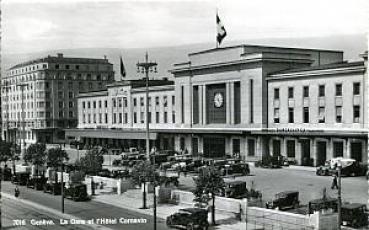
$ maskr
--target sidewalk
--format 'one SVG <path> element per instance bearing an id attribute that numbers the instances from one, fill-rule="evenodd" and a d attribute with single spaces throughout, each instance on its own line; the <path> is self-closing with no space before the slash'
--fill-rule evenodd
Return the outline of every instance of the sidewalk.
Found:
<path id="1" fill-rule="evenodd" d="M 121 195 L 113 194 L 97 194 L 91 198 L 95 201 L 134 211 L 140 213 L 153 216 L 153 194 L 148 194 L 146 200 L 148 209 L 140 209 L 143 203 L 141 189 L 136 189 L 134 190 L 129 190 Z M 233 230 L 246 229 L 246 223 L 235 219 L 233 215 L 220 212 L 216 212 L 216 221 L 218 225 L 211 229 L 224 230 Z M 167 217 L 182 208 L 189 208 L 190 206 L 181 205 L 163 204 L 157 204 L 157 218 L 165 221 Z M 248 229 L 255 229 L 254 226 L 249 225 Z M 208 220 L 211 221 L 211 213 L 209 213 Z"/>

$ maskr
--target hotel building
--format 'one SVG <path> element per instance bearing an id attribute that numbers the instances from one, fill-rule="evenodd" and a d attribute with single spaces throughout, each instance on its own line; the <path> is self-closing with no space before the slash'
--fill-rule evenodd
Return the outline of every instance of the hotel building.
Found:
<path id="1" fill-rule="evenodd" d="M 202 155 L 208 157 L 219 157 L 236 155 L 248 161 L 260 160 L 263 154 L 282 155 L 294 160 L 301 165 L 318 165 L 332 157 L 341 156 L 354 158 L 366 163 L 368 117 L 367 84 L 367 53 L 362 55 L 362 61 L 349 63 L 343 60 L 343 52 L 330 50 L 291 48 L 248 45 L 239 45 L 230 47 L 206 50 L 189 54 L 186 62 L 175 64 L 171 72 L 174 77 L 174 82 L 162 81 L 160 85 L 150 85 L 149 116 L 151 144 L 161 149 L 186 150 L 194 155 Z M 128 81 L 109 85 L 108 90 L 83 94 L 78 100 L 79 117 L 77 129 L 66 130 L 68 138 L 94 144 L 109 143 L 117 147 L 135 146 L 138 142 L 143 147 L 145 138 L 144 103 L 145 88 L 136 81 Z M 119 95 L 122 95 L 122 106 L 119 107 Z M 160 122 L 156 122 L 156 116 L 160 118 Z M 100 102 L 106 106 L 99 107 Z M 159 104 L 155 103 L 158 96 Z"/>
<path id="2" fill-rule="evenodd" d="M 113 65 L 106 59 L 76 58 L 64 57 L 62 53 L 55 56 L 48 56 L 44 58 L 37 59 L 15 65 L 8 70 L 6 76 L 1 78 L 1 89 L 3 126 L 2 139 L 9 141 L 20 143 L 24 136 L 26 145 L 37 142 L 50 143 L 61 143 L 65 141 L 64 129 L 77 126 L 77 98 L 80 92 L 95 90 L 104 88 L 106 84 L 114 81 Z"/>

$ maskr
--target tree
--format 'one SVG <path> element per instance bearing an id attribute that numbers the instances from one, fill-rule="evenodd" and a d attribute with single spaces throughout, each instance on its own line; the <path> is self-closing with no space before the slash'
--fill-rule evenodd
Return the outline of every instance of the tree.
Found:
<path id="1" fill-rule="evenodd" d="M 212 167 L 207 167 L 206 169 L 201 171 L 198 177 L 193 178 L 195 183 L 196 187 L 193 193 L 195 197 L 194 201 L 200 203 L 208 203 L 211 199 L 212 201 L 211 211 L 212 213 L 212 225 L 215 225 L 215 195 L 216 195 L 221 192 L 224 188 L 225 184 L 223 179 L 219 173 L 215 168 L 211 166 Z"/>
<path id="2" fill-rule="evenodd" d="M 132 174 L 131 172 L 133 182 L 136 184 L 140 185 L 141 183 L 148 182 L 152 182 L 154 179 L 153 174 L 154 176 L 155 170 L 154 164 L 153 166 L 150 162 L 151 161 L 143 161 L 136 164 L 135 164 L 132 170 Z"/>
<path id="3" fill-rule="evenodd" d="M 6 163 L 9 160 L 13 159 L 13 152 L 11 150 L 12 144 L 10 142 L 0 141 L 0 163 L 2 162 Z"/>
<path id="4" fill-rule="evenodd" d="M 27 162 L 29 162 L 36 166 L 36 172 L 38 175 L 38 167 L 44 165 L 46 161 L 46 145 L 42 143 L 35 143 L 37 144 L 32 144 L 28 147 L 24 156 L 24 160 Z"/>
<path id="5" fill-rule="evenodd" d="M 102 148 L 93 148 L 87 152 L 85 156 L 81 157 L 80 162 L 79 162 L 81 167 L 86 174 L 92 173 L 96 175 L 98 173 L 97 172 L 101 171 L 103 162 L 104 160 L 103 155 L 105 152 L 106 151 Z"/>
<path id="6" fill-rule="evenodd" d="M 64 161 L 68 161 L 69 159 L 69 157 L 66 151 L 61 149 L 62 148 L 52 148 L 47 151 L 47 159 L 46 161 L 48 166 L 51 167 L 55 168 L 62 165 Z M 57 178 L 55 175 L 55 183 L 57 182 Z"/>

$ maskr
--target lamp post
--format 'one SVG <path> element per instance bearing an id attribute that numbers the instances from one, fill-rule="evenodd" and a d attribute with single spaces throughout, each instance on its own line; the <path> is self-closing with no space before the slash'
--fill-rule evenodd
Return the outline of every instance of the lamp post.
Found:
<path id="1" fill-rule="evenodd" d="M 341 228 L 342 219 L 341 210 L 342 203 L 341 196 L 341 173 L 342 165 L 341 161 L 338 161 L 337 167 L 338 169 L 338 230 L 342 229 Z"/>
<path id="2" fill-rule="evenodd" d="M 157 73 L 157 63 L 155 62 L 149 61 L 148 57 L 148 53 L 146 51 L 145 58 L 145 62 L 139 62 L 135 65 L 137 65 L 137 72 L 145 73 L 145 82 L 146 90 L 145 88 L 146 93 L 145 102 L 146 100 L 145 111 L 146 117 L 145 121 L 146 125 L 146 155 L 147 161 L 150 161 L 150 141 L 149 136 L 150 132 L 149 125 L 149 72 L 153 72 Z M 155 155 L 154 158 L 154 209 L 154 230 L 156 230 L 156 198 L 155 167 Z M 145 198 L 146 198 L 145 183 L 144 184 L 144 201 L 146 201 Z M 145 208 L 145 202 L 143 208 Z"/>

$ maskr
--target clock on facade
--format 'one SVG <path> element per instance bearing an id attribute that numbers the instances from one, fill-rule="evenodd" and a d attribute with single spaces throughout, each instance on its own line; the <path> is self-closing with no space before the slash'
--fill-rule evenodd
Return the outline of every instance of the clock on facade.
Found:
<path id="1" fill-rule="evenodd" d="M 224 98 L 223 99 L 223 94 L 219 92 L 217 93 L 215 93 L 214 96 L 214 106 L 218 108 L 223 106 Z"/>

